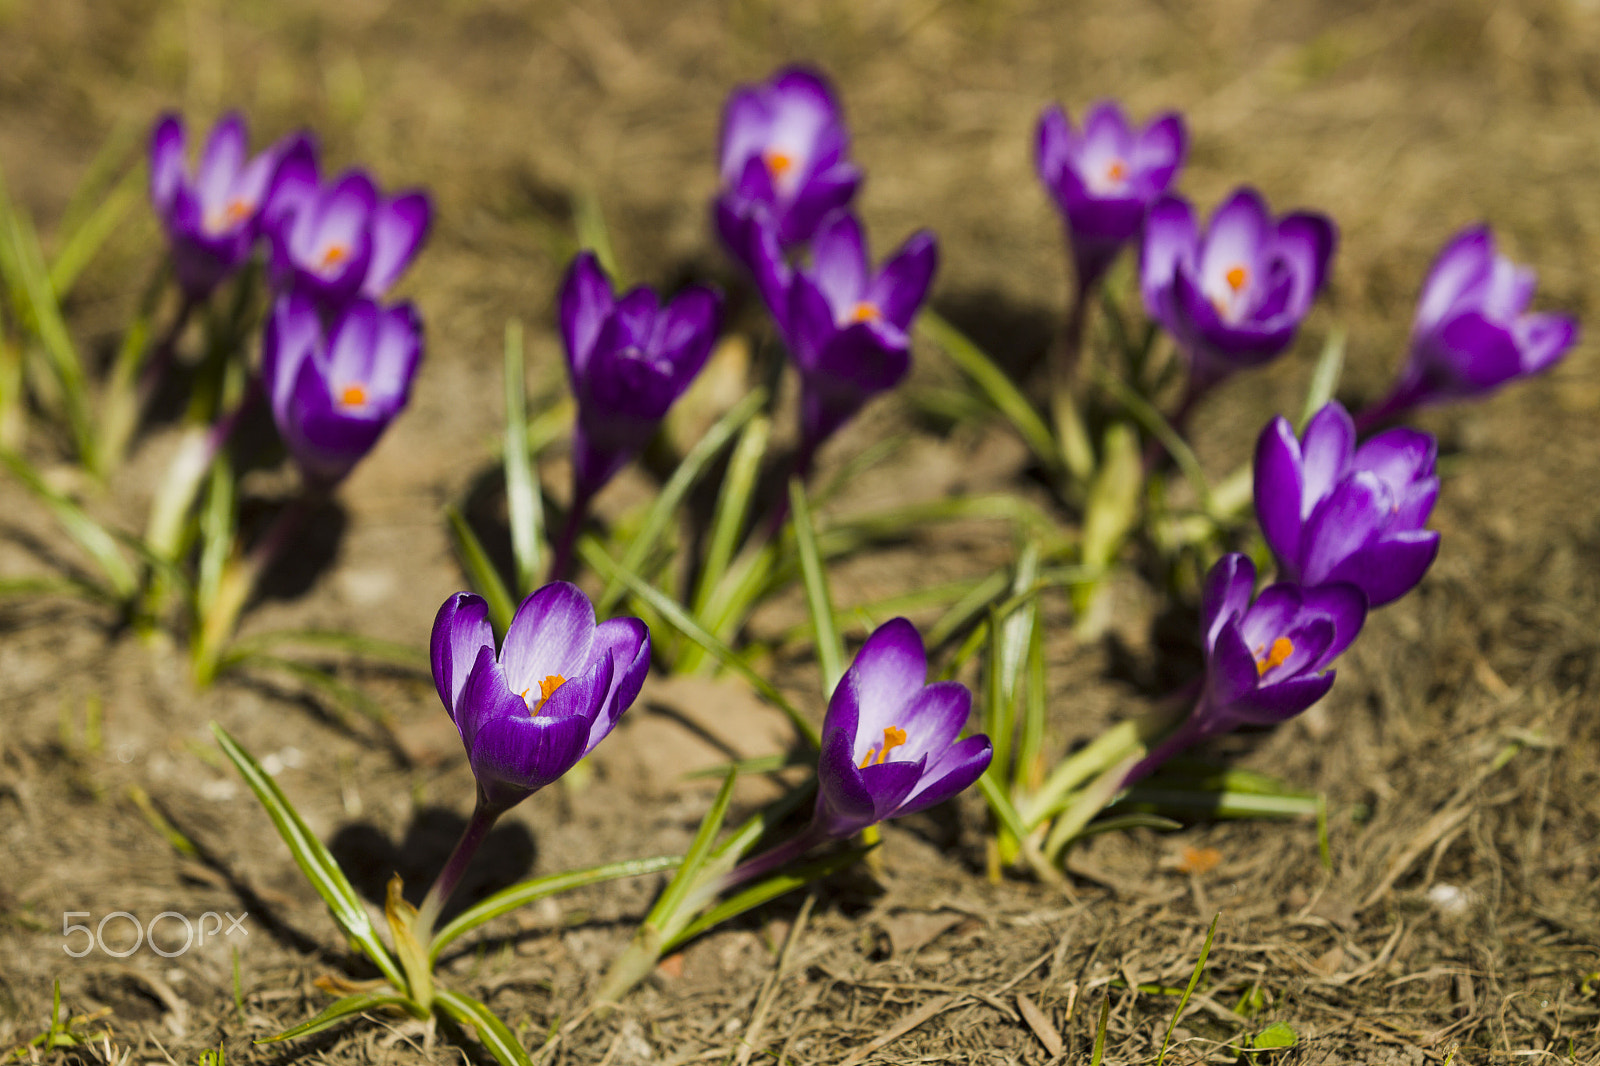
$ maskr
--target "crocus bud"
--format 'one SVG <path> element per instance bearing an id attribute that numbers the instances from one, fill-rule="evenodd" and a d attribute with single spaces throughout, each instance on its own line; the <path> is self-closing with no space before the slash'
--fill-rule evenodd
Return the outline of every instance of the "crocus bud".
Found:
<path id="1" fill-rule="evenodd" d="M 585 251 L 575 258 L 562 285 L 559 313 L 570 379 L 579 410 L 574 435 L 575 497 L 587 500 L 648 443 L 671 404 L 682 395 L 705 364 L 718 333 L 720 298 L 704 286 L 690 286 L 663 306 L 653 289 L 638 287 L 617 298 L 594 253 Z"/>
<path id="2" fill-rule="evenodd" d="M 603 739 L 638 696 L 650 663 L 650 637 L 646 625 L 637 618 L 617 618 L 597 624 L 593 605 L 580 589 L 563 581 L 541 587 L 520 604 L 497 654 L 485 600 L 475 594 L 459 593 L 447 600 L 436 617 L 431 640 L 432 671 L 440 697 L 462 739 L 484 806 L 503 811 L 564 774 Z"/>
<path id="3" fill-rule="evenodd" d="M 1486 395 L 1512 381 L 1539 373 L 1556 364 L 1576 341 L 1579 326 L 1569 315 L 1527 312 L 1535 285 L 1535 273 L 1496 253 L 1493 235 L 1485 226 L 1475 226 L 1457 235 L 1440 253 L 1424 284 L 1414 321 L 1408 361 L 1389 397 L 1360 416 L 1362 426 L 1371 426 L 1414 407 Z"/>
<path id="4" fill-rule="evenodd" d="M 827 214 L 850 204 L 862 176 L 848 158 L 848 135 L 835 96 L 823 76 L 802 68 L 786 68 L 764 84 L 736 88 L 726 103 L 719 149 L 721 188 L 712 209 L 718 231 L 730 253 L 753 272 L 756 261 L 754 226 L 768 225 L 785 252 L 811 239 Z"/>
<path id="5" fill-rule="evenodd" d="M 1124 246 L 1138 238 L 1151 204 L 1170 187 L 1185 158 L 1187 134 L 1181 117 L 1175 113 L 1161 114 L 1141 130 L 1132 129 L 1118 104 L 1106 100 L 1089 109 L 1081 134 L 1059 106 L 1050 106 L 1040 115 L 1036 144 L 1036 166 L 1039 175 L 1063 216 L 1075 259 L 1079 289 L 1085 292 L 1098 281 Z"/>
<path id="6" fill-rule="evenodd" d="M 262 375 L 279 432 L 309 485 L 328 487 L 340 481 L 371 448 L 407 401 L 422 352 L 422 323 L 410 302 L 386 308 L 360 298 L 325 328 L 317 305 L 303 293 L 292 292 L 277 299 L 265 330 Z"/>
<path id="7" fill-rule="evenodd" d="M 1147 312 L 1174 338 L 1190 364 L 1190 394 L 1197 394 L 1238 369 L 1264 364 L 1288 349 L 1324 280 L 1338 236 L 1333 222 L 1321 214 L 1297 212 L 1275 219 L 1256 190 L 1242 187 L 1217 209 L 1202 237 L 1191 205 L 1181 198 L 1166 195 L 1153 206 L 1146 221 L 1141 268 L 1141 288 Z"/>
<path id="8" fill-rule="evenodd" d="M 1435 474 L 1436 442 L 1431 435 L 1404 428 L 1390 429 L 1357 446 L 1354 423 L 1341 405 L 1331 401 L 1311 419 L 1301 440 L 1281 416 L 1268 425 L 1259 439 L 1254 468 L 1256 509 L 1263 533 L 1279 564 L 1280 578 L 1311 587 L 1340 582 L 1360 587 L 1372 608 L 1387 604 L 1415 587 L 1438 553 L 1439 533 L 1424 528 L 1438 494 L 1439 480 Z"/>
<path id="9" fill-rule="evenodd" d="M 899 617 L 880 626 L 869 637 L 836 687 L 823 722 L 818 774 L 819 789 L 811 833 L 820 838 L 841 839 L 877 822 L 917 812 L 949 799 L 972 785 L 990 764 L 993 746 L 984 734 L 958 739 L 971 711 L 971 695 L 965 686 L 951 680 L 927 684 L 927 662 L 922 638 L 911 622 Z"/>

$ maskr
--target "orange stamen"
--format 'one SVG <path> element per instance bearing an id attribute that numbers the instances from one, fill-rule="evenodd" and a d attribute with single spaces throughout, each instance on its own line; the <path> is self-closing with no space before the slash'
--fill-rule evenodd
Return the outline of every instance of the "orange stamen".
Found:
<path id="1" fill-rule="evenodd" d="M 529 694 L 532 690 L 531 686 L 520 693 L 521 698 L 527 703 L 531 712 L 536 715 L 542 707 L 567 680 L 564 676 L 557 674 L 545 676 L 539 683 L 540 697 L 536 703 L 529 699 Z"/>
<path id="2" fill-rule="evenodd" d="M 236 199 L 230 202 L 227 206 L 224 213 L 228 223 L 235 224 L 249 216 L 252 211 L 252 205 L 243 200 Z"/>
<path id="3" fill-rule="evenodd" d="M 342 389 L 340 395 L 340 405 L 347 407 L 357 407 L 366 405 L 367 399 L 366 391 L 361 384 L 349 384 Z"/>
<path id="4" fill-rule="evenodd" d="M 865 302 L 859 302 L 854 306 L 849 317 L 850 323 L 857 323 L 871 321 L 881 318 L 881 311 L 871 303 Z"/>
<path id="5" fill-rule="evenodd" d="M 764 161 L 770 173 L 775 177 L 780 178 L 792 168 L 794 161 L 788 154 L 776 150 L 765 153 Z"/>
<path id="6" fill-rule="evenodd" d="M 881 764 L 885 761 L 889 751 L 896 747 L 903 745 L 908 741 L 906 731 L 894 726 L 884 728 L 884 741 L 880 749 L 869 749 L 859 768 L 863 769 L 870 765 Z"/>
<path id="7" fill-rule="evenodd" d="M 1270 670 L 1282 665 L 1294 652 L 1294 644 L 1286 637 L 1278 637 L 1272 644 L 1267 654 L 1263 657 L 1257 658 L 1256 665 L 1259 677 Z M 1257 654 L 1262 650 L 1258 648 Z"/>
<path id="8" fill-rule="evenodd" d="M 1236 265 L 1228 270 L 1224 277 L 1230 288 L 1237 292 L 1241 290 L 1248 280 L 1248 272 L 1245 267 Z"/>
<path id="9" fill-rule="evenodd" d="M 1123 161 L 1119 160 L 1114 160 L 1106 167 L 1106 176 L 1108 181 L 1114 183 L 1120 183 L 1126 175 L 1127 169 Z"/>
<path id="10" fill-rule="evenodd" d="M 327 247 L 323 253 L 320 265 L 325 269 L 333 268 L 345 260 L 350 254 L 347 248 L 339 244 L 332 244 Z"/>

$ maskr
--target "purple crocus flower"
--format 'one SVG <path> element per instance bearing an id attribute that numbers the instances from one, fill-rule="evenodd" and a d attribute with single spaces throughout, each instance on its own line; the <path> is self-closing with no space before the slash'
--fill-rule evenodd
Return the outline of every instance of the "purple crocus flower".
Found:
<path id="1" fill-rule="evenodd" d="M 1414 407 L 1489 394 L 1509 382 L 1544 371 L 1558 362 L 1577 339 L 1578 323 L 1568 315 L 1527 312 L 1535 285 L 1534 271 L 1497 254 L 1493 236 L 1486 226 L 1474 226 L 1458 234 L 1440 253 L 1424 283 L 1413 326 L 1409 360 L 1389 397 L 1359 417 L 1364 429 Z"/>
<path id="2" fill-rule="evenodd" d="M 334 312 L 359 297 L 380 300 L 414 258 L 431 226 L 432 204 L 427 192 L 413 189 L 391 197 L 381 194 L 369 174 L 354 168 L 330 183 L 320 183 L 315 158 L 297 159 L 283 168 L 278 187 L 264 214 L 272 245 L 271 274 L 274 285 L 281 290 L 295 289 L 312 297 L 325 311 Z"/>
<path id="3" fill-rule="evenodd" d="M 1338 234 L 1332 220 L 1318 213 L 1296 212 L 1275 220 L 1261 196 L 1253 189 L 1241 188 L 1217 209 L 1202 237 L 1191 204 L 1177 196 L 1163 196 L 1151 209 L 1146 221 L 1141 268 L 1141 287 L 1148 314 L 1173 336 L 1191 364 L 1189 391 L 1191 399 L 1237 369 L 1261 365 L 1287 350 L 1325 279 Z"/>
<path id="4" fill-rule="evenodd" d="M 1340 582 L 1360 587 L 1372 608 L 1394 601 L 1415 586 L 1438 554 L 1439 534 L 1424 528 L 1439 491 L 1439 480 L 1435 474 L 1436 444 L 1433 436 L 1406 428 L 1390 429 L 1357 446 L 1355 424 L 1342 406 L 1332 401 L 1308 422 L 1303 439 L 1297 439 L 1290 424 L 1281 416 L 1265 427 L 1255 454 L 1255 502 L 1262 531 L 1279 564 L 1281 578 L 1311 587 Z"/>
<path id="5" fill-rule="evenodd" d="M 908 239 L 876 274 L 871 272 L 867 244 L 855 216 L 840 211 L 827 221 L 813 239 L 810 267 L 791 268 L 783 261 L 769 233 L 764 235 L 757 281 L 795 359 L 801 376 L 801 440 L 797 467 L 803 475 L 820 444 L 876 394 L 895 386 L 910 368 L 910 323 L 925 297 L 937 264 L 937 244 L 932 234 L 922 230 Z"/>
<path id="6" fill-rule="evenodd" d="M 1273 725 L 1302 713 L 1331 689 L 1336 673 L 1327 666 L 1355 640 L 1367 613 L 1366 596 L 1354 585 L 1334 584 L 1310 587 L 1284 581 L 1266 588 L 1251 602 L 1257 572 L 1248 557 L 1237 553 L 1225 556 L 1210 570 L 1202 596 L 1202 631 L 1206 664 L 1201 697 L 1188 718 L 1127 774 L 1124 785 L 1140 780 L 1177 752 L 1245 725 Z"/>
<path id="7" fill-rule="evenodd" d="M 1037 129 L 1036 169 L 1065 219 L 1076 264 L 1079 292 L 1087 292 L 1103 275 L 1123 246 L 1138 237 L 1151 204 L 1169 188 L 1186 155 L 1186 129 L 1178 113 L 1163 113 L 1138 132 L 1131 127 L 1118 104 L 1106 100 L 1089 109 L 1080 134 L 1060 106 L 1054 105 L 1042 112 Z"/>
<path id="8" fill-rule="evenodd" d="M 438 693 L 459 732 L 478 783 L 480 807 L 498 813 L 560 777 L 610 733 L 620 716 L 636 700 L 649 666 L 650 632 L 639 618 L 618 618 L 597 624 L 593 605 L 578 587 L 558 581 L 539 589 L 522 602 L 508 629 L 498 656 L 484 598 L 460 592 L 443 603 L 434 623 L 431 644 L 432 670 Z"/>
<path id="9" fill-rule="evenodd" d="M 848 137 L 834 93 L 822 75 L 799 67 L 781 70 L 766 84 L 739 87 L 730 95 L 725 109 L 719 149 L 721 190 L 713 206 L 717 231 L 732 254 L 754 272 L 757 267 L 757 228 L 770 226 L 781 249 L 787 251 L 811 239 L 827 214 L 850 203 L 861 179 L 861 172 L 847 159 Z"/>
<path id="10" fill-rule="evenodd" d="M 688 287 L 663 306 L 653 290 L 641 285 L 618 298 L 594 254 L 586 251 L 575 258 L 562 285 L 559 314 L 569 374 L 578 406 L 578 420 L 573 434 L 575 499 L 586 501 L 646 445 L 669 408 L 704 366 L 717 335 L 720 306 L 718 295 L 703 286 Z"/>
<path id="11" fill-rule="evenodd" d="M 168 237 L 176 276 L 190 301 L 204 300 L 219 283 L 246 263 L 259 232 L 262 208 L 274 194 L 283 163 L 308 157 L 313 150 L 308 138 L 299 134 L 248 159 L 248 136 L 244 119 L 232 112 L 217 123 L 207 140 L 197 170 L 191 174 L 186 163 L 186 132 L 182 117 L 171 113 L 161 116 L 152 132 L 150 146 L 150 192 L 152 203 Z"/>
<path id="12" fill-rule="evenodd" d="M 367 299 L 357 299 L 325 329 L 316 303 L 303 293 L 293 292 L 278 297 L 264 333 L 262 375 L 279 432 L 309 485 L 325 488 L 339 482 L 372 447 L 391 421 L 406 404 L 422 352 L 422 322 L 410 302 L 385 308 Z"/>
<path id="13" fill-rule="evenodd" d="M 868 638 L 835 689 L 823 723 L 818 771 L 819 789 L 811 833 L 819 838 L 840 839 L 878 822 L 923 810 L 950 798 L 972 785 L 988 766 L 993 752 L 989 738 L 980 734 L 958 739 L 970 713 L 971 695 L 966 687 L 950 680 L 927 684 L 927 660 L 921 635 L 909 621 L 899 617 L 880 626 Z"/>

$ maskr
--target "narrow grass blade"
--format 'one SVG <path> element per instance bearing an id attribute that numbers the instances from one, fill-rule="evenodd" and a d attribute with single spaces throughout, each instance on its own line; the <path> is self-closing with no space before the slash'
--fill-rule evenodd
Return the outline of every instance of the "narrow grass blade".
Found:
<path id="1" fill-rule="evenodd" d="M 201 620 L 209 615 L 218 599 L 227 565 L 235 550 L 237 528 L 236 485 L 232 476 L 231 463 L 224 452 L 216 456 L 211 469 L 210 486 L 200 520 L 201 549 L 195 584 L 196 614 Z M 176 558 L 176 553 L 162 552 L 163 557 Z"/>
<path id="2" fill-rule="evenodd" d="M 577 191 L 572 198 L 571 209 L 579 247 L 592 250 L 617 290 L 627 287 L 611 242 L 608 227 L 598 197 L 592 189 L 584 188 Z"/>
<path id="3" fill-rule="evenodd" d="M 713 591 L 701 616 L 706 632 L 725 642 L 731 640 L 756 601 L 760 598 L 777 563 L 778 546 L 776 540 L 763 543 L 748 544 L 735 559 L 724 578 Z M 706 661 L 706 649 L 692 644 L 682 650 L 676 667 L 683 672 L 697 671 Z"/>
<path id="4" fill-rule="evenodd" d="M 1104 1055 L 1110 1008 L 1110 998 L 1108 994 L 1103 1000 L 1096 1028 L 1096 1033 L 1091 1055 L 1090 1066 L 1100 1066 Z"/>
<path id="5" fill-rule="evenodd" d="M 511 595 L 476 535 L 459 509 L 453 505 L 446 505 L 445 511 L 455 549 L 470 582 L 486 600 L 490 618 L 497 632 L 504 634 L 510 623 L 516 609 Z"/>
<path id="6" fill-rule="evenodd" d="M 37 578 L 16 578 L 0 579 L 0 597 L 64 595 L 112 603 L 112 597 L 108 590 L 89 581 L 77 580 L 70 577 L 54 578 L 41 577 Z"/>
<path id="7" fill-rule="evenodd" d="M 1335 328 L 1328 336 L 1316 364 L 1296 430 L 1302 432 L 1306 425 L 1314 415 L 1334 397 L 1344 367 L 1346 344 L 1346 334 L 1342 328 Z"/>
<path id="8" fill-rule="evenodd" d="M 819 747 L 820 739 L 815 727 L 768 681 L 762 677 L 731 648 L 703 628 L 675 601 L 614 561 L 591 540 L 580 541 L 579 550 L 586 563 L 608 581 L 615 579 L 621 582 L 627 590 L 658 613 L 662 619 L 720 662 L 749 681 L 758 692 L 781 710 L 791 721 L 813 749 Z"/>
<path id="9" fill-rule="evenodd" d="M 1044 420 L 1008 376 L 975 344 L 952 325 L 931 310 L 925 308 L 918 318 L 918 330 L 945 352 L 978 387 L 1000 413 L 1010 421 L 1028 447 L 1045 467 L 1054 474 L 1059 472 L 1060 456 L 1053 437 Z"/>
<path id="10" fill-rule="evenodd" d="M 539 486 L 533 474 L 526 409 L 523 332 L 521 321 L 513 318 L 506 324 L 504 360 L 505 420 L 504 468 L 509 524 L 516 569 L 516 591 L 520 597 L 532 593 L 542 571 L 543 509 Z"/>
<path id="11" fill-rule="evenodd" d="M 621 565 L 627 570 L 638 573 L 655 548 L 683 500 L 713 458 L 742 427 L 759 413 L 766 402 L 766 390 L 758 388 L 749 393 L 707 430 L 702 437 L 681 460 L 646 514 L 643 524 L 631 540 L 621 560 Z M 597 602 L 597 611 L 602 615 L 608 614 L 622 596 L 623 588 L 620 582 L 611 580 Z"/>
<path id="12" fill-rule="evenodd" d="M 444 949 L 458 938 L 492 920 L 539 899 L 580 887 L 624 878 L 641 876 L 678 868 L 683 859 L 674 855 L 630 860 L 523 881 L 498 892 L 467 909 L 446 925 L 436 934 L 429 950 L 429 963 L 435 961 Z"/>
<path id="13" fill-rule="evenodd" d="M 770 437 L 771 420 L 763 415 L 759 415 L 746 424 L 732 453 L 713 515 L 711 530 L 691 606 L 692 616 L 704 623 L 706 609 L 714 592 L 727 572 L 747 520 L 757 479 Z"/>
<path id="14" fill-rule="evenodd" d="M 327 904 L 334 919 L 346 936 L 362 948 L 374 963 L 397 988 L 404 987 L 404 979 L 389 953 L 377 936 L 361 900 L 326 847 L 308 828 L 276 784 L 220 724 L 212 723 L 212 730 L 219 744 L 263 805 L 298 865 Z"/>
<path id="15" fill-rule="evenodd" d="M 1202 509 L 1209 513 L 1211 509 L 1211 490 L 1203 469 L 1191 447 L 1165 417 L 1151 404 L 1117 377 L 1096 366 L 1095 380 L 1144 430 L 1157 440 L 1173 459 L 1194 491 Z"/>
<path id="16" fill-rule="evenodd" d="M 1311 795 L 1274 795 L 1239 791 L 1165 788 L 1140 785 L 1129 789 L 1127 793 L 1116 805 L 1117 809 L 1142 810 L 1221 819 L 1290 819 L 1317 815 L 1319 799 Z"/>
<path id="17" fill-rule="evenodd" d="M 569 437 L 577 406 L 570 395 L 563 395 L 558 399 L 549 403 L 540 413 L 529 418 L 527 423 L 526 438 L 530 456 L 538 455 L 547 447 L 557 441 Z"/>
<path id="18" fill-rule="evenodd" d="M 98 203 L 87 217 L 69 231 L 63 231 L 59 250 L 49 270 L 48 278 L 58 301 L 66 299 L 84 269 L 111 235 L 123 224 L 123 219 L 129 209 L 143 199 L 145 175 L 140 168 L 128 172 Z"/>
<path id="19" fill-rule="evenodd" d="M 788 489 L 794 534 L 816 643 L 816 650 L 823 677 L 823 698 L 829 699 L 844 671 L 844 649 L 834 622 L 834 612 L 826 575 L 819 554 L 810 510 L 803 485 L 799 478 L 790 478 Z"/>
<path id="20" fill-rule="evenodd" d="M 129 118 L 119 121 L 85 169 L 61 215 L 57 233 L 63 243 L 72 239 L 72 235 L 85 224 L 118 181 L 118 171 L 124 172 L 122 180 L 132 180 L 141 193 L 148 176 L 142 157 L 147 129 L 146 120 Z"/>
<path id="21" fill-rule="evenodd" d="M 1026 839 L 1028 835 L 1028 829 L 1014 805 L 1006 794 L 991 761 L 991 766 L 978 780 L 979 789 L 1001 825 L 1019 842 Z"/>
<path id="22" fill-rule="evenodd" d="M 410 1013 L 415 1013 L 415 1005 L 406 997 L 390 993 L 369 992 L 356 994 L 339 999 L 312 1018 L 286 1031 L 256 1042 L 266 1044 L 307 1036 L 324 1030 L 350 1017 L 371 1011 L 397 1007 Z"/>
<path id="23" fill-rule="evenodd" d="M 855 864 L 872 849 L 868 847 L 852 847 L 838 853 L 787 868 L 781 872 L 737 893 L 708 910 L 662 944 L 662 951 L 668 951 L 689 941 L 702 933 L 763 904 Z"/>
<path id="24" fill-rule="evenodd" d="M 1034 625 L 1028 649 L 1026 691 L 1013 780 L 1029 793 L 1037 788 L 1042 781 L 1044 737 L 1046 730 L 1047 696 L 1047 677 L 1044 654 L 1044 626 Z"/>
<path id="25" fill-rule="evenodd" d="M 83 549 L 104 576 L 112 594 L 118 601 L 126 602 L 137 592 L 139 581 L 133 567 L 122 553 L 114 536 L 73 501 L 49 487 L 27 461 L 12 452 L 0 452 L 0 460 L 29 491 L 45 505 L 70 539 Z"/>
<path id="26" fill-rule="evenodd" d="M 1009 567 L 1002 567 L 983 579 L 944 613 L 928 631 L 927 640 L 929 648 L 940 647 L 1006 592 L 1010 583 Z"/>
<path id="27" fill-rule="evenodd" d="M 1172 1034 L 1203 974 L 1205 965 L 1214 940 L 1216 928 L 1221 915 L 1218 911 L 1212 921 L 1189 981 L 1167 1026 L 1155 1066 L 1162 1066 L 1168 1051 Z"/>
<path id="28" fill-rule="evenodd" d="M 435 991 L 435 1002 L 446 1014 L 459 1023 L 472 1025 L 480 1041 L 502 1066 L 532 1066 L 531 1058 L 505 1023 L 484 1004 L 470 997 L 447 989 L 440 988 Z"/>
<path id="29" fill-rule="evenodd" d="M 1014 496 L 997 494 L 928 501 L 864 514 L 839 517 L 819 534 L 819 543 L 825 556 L 840 554 L 848 546 L 879 539 L 904 539 L 921 528 L 936 522 L 982 520 L 1008 521 L 1018 528 L 1038 537 L 1048 554 L 1064 542 L 1057 523 L 1033 504 Z"/>
<path id="30" fill-rule="evenodd" d="M 23 213 L 9 210 L 9 233 L 0 236 L 10 244 L 9 253 L 2 261 L 13 269 L 15 276 L 8 279 L 23 297 L 30 327 L 39 338 L 51 369 L 61 389 L 66 418 L 80 459 L 88 470 L 98 476 L 101 472 L 95 427 L 89 411 L 89 395 L 82 362 L 68 332 L 33 228 Z"/>
<path id="31" fill-rule="evenodd" d="M 386 727 L 392 723 L 392 718 L 387 708 L 357 687 L 341 680 L 320 667 L 288 658 L 255 652 L 242 654 L 235 652 L 225 656 L 218 672 L 244 667 L 254 667 L 286 673 L 328 698 L 336 716 L 347 729 L 355 730 L 355 720 L 349 716 L 351 712 Z"/>
<path id="32" fill-rule="evenodd" d="M 419 647 L 340 631 L 307 629 L 303 630 L 281 630 L 257 634 L 236 643 L 233 648 L 241 655 L 264 653 L 286 646 L 296 646 L 357 657 L 405 669 L 428 672 L 430 668 L 429 655 Z"/>
<path id="33" fill-rule="evenodd" d="M 737 771 L 730 770 L 710 808 L 704 816 L 678 871 L 661 895 L 645 920 L 645 924 L 660 930 L 679 928 L 684 924 L 678 912 L 688 897 L 699 885 L 702 870 L 712 853 L 712 846 L 721 830 L 737 779 Z"/>

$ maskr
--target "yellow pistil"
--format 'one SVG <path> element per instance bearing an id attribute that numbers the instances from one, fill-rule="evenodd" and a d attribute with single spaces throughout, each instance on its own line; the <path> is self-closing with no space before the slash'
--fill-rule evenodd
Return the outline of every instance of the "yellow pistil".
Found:
<path id="1" fill-rule="evenodd" d="M 536 703 L 529 699 L 529 694 L 532 690 L 531 686 L 520 693 L 521 697 L 529 707 L 530 712 L 536 715 L 544 705 L 567 680 L 564 676 L 557 674 L 545 676 L 539 683 L 540 697 Z"/>
<path id="2" fill-rule="evenodd" d="M 889 751 L 896 747 L 903 745 L 908 741 L 906 731 L 894 726 L 884 728 L 884 741 L 880 749 L 876 749 L 876 757 L 873 749 L 869 749 L 859 767 L 863 769 L 870 765 L 881 764 L 885 761 Z"/>
<path id="3" fill-rule="evenodd" d="M 794 161 L 787 153 L 774 150 L 764 154 L 764 161 L 769 171 L 774 178 L 780 178 L 792 168 Z"/>
<path id="4" fill-rule="evenodd" d="M 1294 644 L 1286 637 L 1280 637 L 1274 640 L 1266 655 L 1256 659 L 1256 665 L 1259 677 L 1270 670 L 1282 665 L 1294 652 Z M 1258 657 L 1262 649 L 1256 649 Z"/>
<path id="5" fill-rule="evenodd" d="M 881 311 L 873 304 L 864 301 L 856 304 L 849 315 L 849 323 L 855 323 L 873 321 L 881 318 Z"/>
<path id="6" fill-rule="evenodd" d="M 364 406 L 367 401 L 367 395 L 364 387 L 360 384 L 353 383 L 346 386 L 341 390 L 339 401 L 343 407 L 357 407 Z"/>

